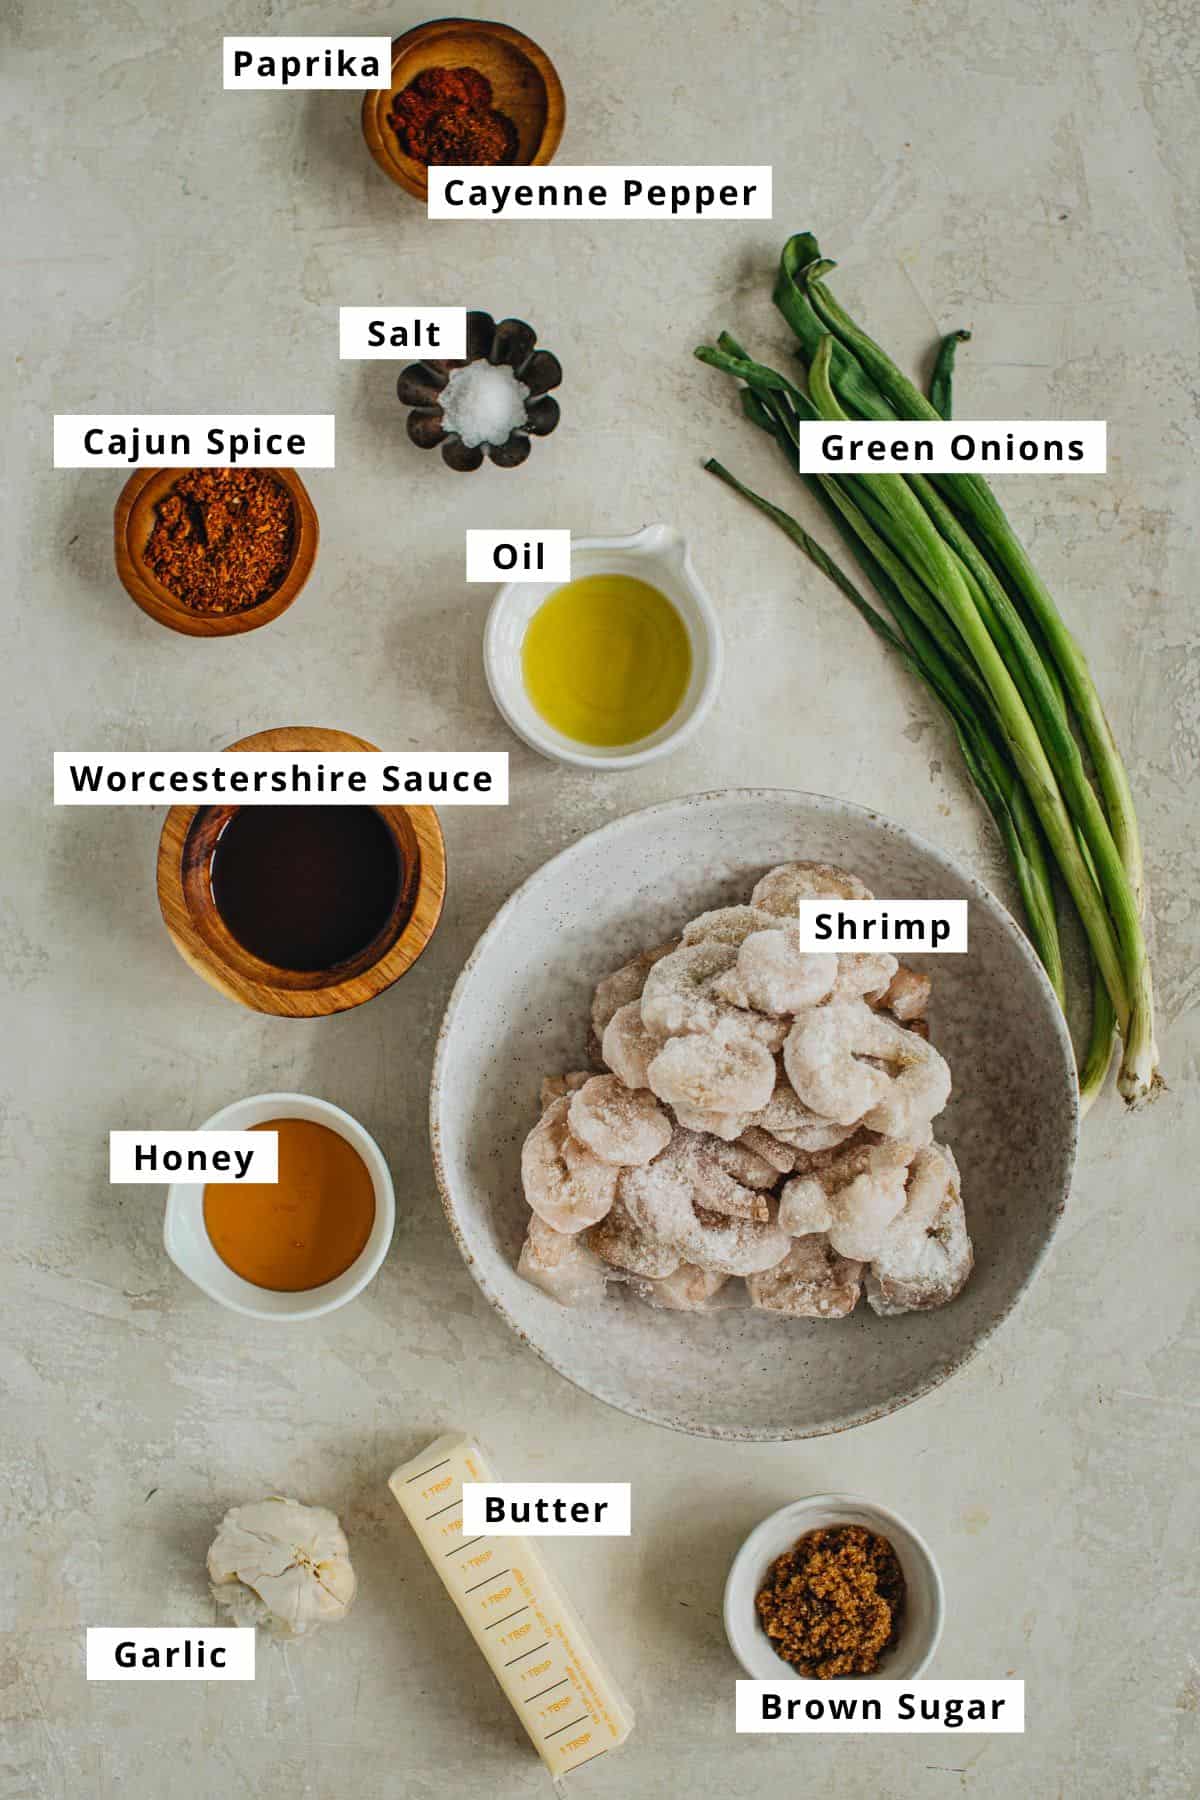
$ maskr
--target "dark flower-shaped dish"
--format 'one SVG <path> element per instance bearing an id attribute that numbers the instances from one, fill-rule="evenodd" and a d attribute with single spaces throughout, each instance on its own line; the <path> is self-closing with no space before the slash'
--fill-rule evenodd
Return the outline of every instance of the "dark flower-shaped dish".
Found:
<path id="1" fill-rule="evenodd" d="M 460 472 L 478 470 L 486 454 L 495 465 L 506 468 L 518 467 L 529 456 L 532 436 L 548 436 L 559 423 L 560 408 L 549 392 L 562 382 L 562 369 L 556 355 L 536 347 L 536 333 L 525 321 L 509 318 L 496 323 L 486 312 L 470 311 L 467 315 L 466 357 L 461 359 L 430 359 L 407 366 L 396 381 L 400 403 L 410 408 L 406 427 L 411 441 L 424 450 L 440 446 L 445 464 Z M 446 427 L 440 398 L 453 372 L 478 360 L 511 367 L 517 380 L 528 389 L 524 426 L 512 431 L 504 443 L 470 446 Z"/>

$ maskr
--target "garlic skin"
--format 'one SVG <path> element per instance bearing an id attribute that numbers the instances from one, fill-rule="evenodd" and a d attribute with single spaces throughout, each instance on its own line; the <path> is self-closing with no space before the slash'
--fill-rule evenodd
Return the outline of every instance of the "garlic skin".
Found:
<path id="1" fill-rule="evenodd" d="M 310 1635 L 322 1625 L 343 1621 L 353 1602 L 358 1584 L 350 1561 L 348 1542 L 336 1516 L 327 1509 L 307 1506 L 293 1499 L 276 1496 L 228 1510 L 206 1557 L 214 1600 L 241 1626 L 261 1626 L 280 1639 Z"/>

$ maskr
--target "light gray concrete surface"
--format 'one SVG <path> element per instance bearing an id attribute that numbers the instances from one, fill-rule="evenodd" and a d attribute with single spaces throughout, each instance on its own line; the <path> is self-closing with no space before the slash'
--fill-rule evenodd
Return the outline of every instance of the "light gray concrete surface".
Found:
<path id="1" fill-rule="evenodd" d="M 355 94 L 223 94 L 223 32 L 402 31 L 421 15 L 406 7 L 11 0 L 5 11 L 11 394 L 5 442 L 11 522 L 3 720 L 5 1061 L 0 1768 L 2 1800 L 505 1797 L 544 1794 L 545 1778 L 426 1568 L 384 1485 L 392 1466 L 449 1425 L 482 1432 L 508 1477 L 632 1480 L 635 1535 L 556 1546 L 555 1561 L 641 1714 L 630 1746 L 577 1781 L 596 1796 L 771 1793 L 1176 1796 L 1194 1792 L 1200 1681 L 1195 1632 L 1196 809 L 1200 684 L 1195 658 L 1196 18 L 1181 0 L 1078 0 L 1073 4 L 563 4 L 526 0 L 511 16 L 554 54 L 569 94 L 564 160 L 773 163 L 774 224 L 434 224 L 372 165 L 361 142 Z M 941 717 L 795 551 L 700 471 L 712 452 L 791 506 L 797 489 L 690 348 L 725 325 L 778 359 L 788 348 L 767 296 L 778 244 L 805 226 L 843 263 L 838 290 L 896 353 L 917 363 L 941 328 L 971 324 L 957 395 L 964 416 L 1106 416 L 1110 476 L 1008 483 L 1012 510 L 1089 651 L 1129 760 L 1146 830 L 1169 1095 L 1136 1120 L 1108 1096 L 1087 1124 L 1076 1188 L 1051 1262 L 1018 1315 L 965 1373 L 912 1409 L 838 1439 L 754 1449 L 690 1440 L 622 1418 L 572 1389 L 522 1349 L 478 1294 L 447 1233 L 430 1172 L 424 1110 L 433 1036 L 455 972 L 501 899 L 546 857 L 605 819 L 669 795 L 740 782 L 802 786 L 870 803 L 930 836 L 1007 894 L 1001 859 Z M 310 1026 L 242 1014 L 189 973 L 161 930 L 152 880 L 159 819 L 151 810 L 52 810 L 53 748 L 213 748 L 261 726 L 337 724 L 391 746 L 510 749 L 511 809 L 446 814 L 451 876 L 446 920 L 420 970 L 364 1011 Z M 529 523 L 621 531 L 662 516 L 686 530 L 729 634 L 728 674 L 716 715 L 685 753 L 627 777 L 593 778 L 551 767 L 511 741 L 490 706 L 478 655 L 487 592 L 462 582 L 464 527 Z M 949 1610 L 936 1676 L 1025 1678 L 1025 1737 L 737 1739 L 719 1604 L 728 1559 L 752 1522 L 812 1489 L 857 1489 L 911 1516 L 942 1558 Z M 187 1285 L 162 1254 L 160 1193 L 106 1185 L 109 1128 L 194 1124 L 235 1095 L 279 1085 L 327 1094 L 377 1133 L 395 1173 L 401 1220 L 387 1267 L 362 1301 L 295 1331 L 236 1321 Z M 241 641 L 197 643 L 161 631 L 126 600 L 111 566 L 116 474 L 49 469 L 52 411 L 337 410 L 338 470 L 310 478 L 323 538 L 316 576 L 286 619 Z M 351 1536 L 362 1596 L 346 1628 L 287 1654 L 264 1650 L 253 1687 L 86 1685 L 85 1625 L 211 1622 L 203 1553 L 225 1507 L 271 1489 L 335 1507 Z M 338 363 L 337 304 L 467 303 L 529 317 L 564 361 L 563 426 L 520 473 L 456 477 L 406 444 L 390 365 Z"/>

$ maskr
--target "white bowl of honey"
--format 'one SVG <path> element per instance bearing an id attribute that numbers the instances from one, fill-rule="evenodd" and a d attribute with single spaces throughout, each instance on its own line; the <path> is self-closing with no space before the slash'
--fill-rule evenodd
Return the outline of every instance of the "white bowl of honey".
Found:
<path id="1" fill-rule="evenodd" d="M 169 1187 L 164 1225 L 164 1245 L 175 1266 L 211 1298 L 242 1315 L 263 1319 L 307 1319 L 327 1314 L 356 1297 L 376 1274 L 386 1256 L 395 1226 L 395 1201 L 390 1171 L 375 1141 L 352 1116 L 326 1100 L 301 1094 L 275 1093 L 242 1098 L 213 1115 L 200 1130 L 275 1131 L 278 1135 L 278 1183 L 176 1182 Z"/>
<path id="2" fill-rule="evenodd" d="M 493 700 L 510 728 L 528 745 L 550 759 L 588 769 L 619 770 L 638 766 L 677 750 L 699 728 L 717 696 L 723 665 L 723 643 L 716 612 L 696 573 L 682 534 L 663 523 L 625 536 L 572 539 L 571 579 L 563 584 L 515 578 L 499 590 L 490 610 L 484 637 L 485 672 Z"/>

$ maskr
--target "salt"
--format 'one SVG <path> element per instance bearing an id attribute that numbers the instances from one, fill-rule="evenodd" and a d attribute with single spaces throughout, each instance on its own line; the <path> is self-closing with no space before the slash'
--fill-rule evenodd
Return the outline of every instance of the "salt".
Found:
<path id="1" fill-rule="evenodd" d="M 528 387 L 518 381 L 511 367 L 506 364 L 493 365 L 483 360 L 476 360 L 451 373 L 441 400 L 446 431 L 458 434 L 465 446 L 474 447 L 484 444 L 500 446 L 505 443 L 513 431 L 522 428 L 526 421 L 525 404 L 529 394 Z"/>

